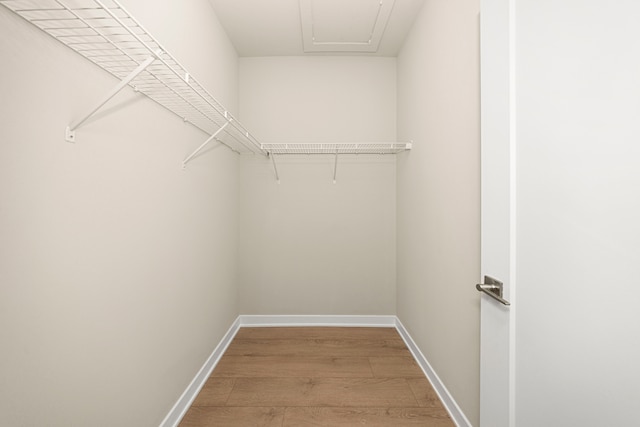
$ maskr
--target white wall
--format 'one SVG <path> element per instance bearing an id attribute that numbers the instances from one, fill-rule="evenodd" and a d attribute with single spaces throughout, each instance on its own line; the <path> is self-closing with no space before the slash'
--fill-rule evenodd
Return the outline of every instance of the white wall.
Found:
<path id="1" fill-rule="evenodd" d="M 479 57 L 478 22 L 479 2 L 474 0 L 426 1 L 398 58 L 398 136 L 400 140 L 414 139 L 413 151 L 397 156 L 397 312 L 399 317 L 472 424 L 479 425 L 479 297 L 473 287 L 480 275 L 479 229 Z"/>
<path id="2" fill-rule="evenodd" d="M 256 314 L 395 314 L 395 158 L 379 156 L 340 156 L 337 173 L 337 184 L 332 184 L 334 156 L 279 158 L 277 159 L 281 183 L 277 184 L 270 159 L 249 157 L 241 159 L 240 198 L 240 257 L 239 268 L 241 313 Z M 337 57 L 240 58 L 240 118 L 262 142 L 359 142 L 395 140 L 395 58 Z"/>
<path id="3" fill-rule="evenodd" d="M 637 285 L 640 274 L 640 196 L 640 143 L 640 57 L 638 53 L 640 3 L 631 0 L 608 3 L 592 0 L 581 1 L 518 0 L 516 4 L 517 110 L 517 245 L 516 423 L 518 427 L 549 426 L 569 426 L 640 425 L 640 416 L 637 409 L 640 379 L 640 289 Z"/>
<path id="4" fill-rule="evenodd" d="M 0 121 L 0 343 L 0 425 L 158 426 L 237 315 L 236 292 L 237 189 L 238 156 L 221 147 L 191 162 L 187 171 L 181 171 L 181 160 L 207 137 L 157 105 L 127 90 L 94 119 L 77 131 L 75 144 L 64 142 L 64 127 L 115 86 L 115 79 L 0 6 Z M 219 27 L 207 0 L 188 2 L 123 1 L 147 28 L 190 69 L 193 75 L 231 107 L 237 106 L 237 64 L 235 52 Z"/>

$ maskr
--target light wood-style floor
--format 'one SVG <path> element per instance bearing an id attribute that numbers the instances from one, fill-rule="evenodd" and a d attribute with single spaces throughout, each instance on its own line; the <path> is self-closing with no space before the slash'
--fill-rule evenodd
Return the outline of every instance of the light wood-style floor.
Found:
<path id="1" fill-rule="evenodd" d="M 284 328 L 241 328 L 182 421 L 180 427 L 211 426 L 276 426 L 280 427 L 329 426 L 410 426 L 451 427 L 455 426 L 396 330 L 392 328 L 359 328 L 288 327 Z"/>

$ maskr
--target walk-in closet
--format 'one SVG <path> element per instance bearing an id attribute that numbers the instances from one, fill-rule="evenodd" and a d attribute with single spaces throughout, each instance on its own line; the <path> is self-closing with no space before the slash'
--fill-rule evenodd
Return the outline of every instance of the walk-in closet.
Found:
<path id="1" fill-rule="evenodd" d="M 603 6 L 594 1 L 467 0 L 0 0 L 0 426 L 177 426 L 194 402 L 217 402 L 217 391 L 198 395 L 209 379 L 227 390 L 226 406 L 256 398 L 237 360 L 272 361 L 288 384 L 323 395 L 287 412 L 267 391 L 241 411 L 266 414 L 274 425 L 302 425 L 321 412 L 346 425 L 393 418 L 418 425 L 428 418 L 464 427 L 636 425 L 628 409 L 637 395 L 638 317 L 632 305 L 639 293 L 627 285 L 637 279 L 638 232 L 637 172 L 638 54 L 638 5 Z M 327 374 L 326 358 L 346 377 L 364 372 L 378 400 L 340 398 L 323 388 L 332 384 L 350 396 L 354 383 Z M 592 396 L 602 395 L 603 407 L 617 408 L 607 417 L 596 411 Z M 276 350 L 303 357 L 286 369 Z M 406 397 L 415 414 L 394 400 Z M 616 308 L 602 300 L 617 299 Z"/>

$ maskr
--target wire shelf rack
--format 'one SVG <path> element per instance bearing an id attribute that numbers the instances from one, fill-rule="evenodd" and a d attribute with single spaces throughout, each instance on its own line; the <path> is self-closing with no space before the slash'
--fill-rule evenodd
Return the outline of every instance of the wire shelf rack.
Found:
<path id="1" fill-rule="evenodd" d="M 411 150 L 412 143 L 404 143 L 394 142 L 392 143 L 265 143 L 261 144 L 261 148 L 268 153 L 280 155 L 289 154 L 331 154 L 335 155 L 348 154 L 396 154 L 404 151 Z"/>
<path id="2" fill-rule="evenodd" d="M 121 89 L 128 85 L 211 136 L 204 145 L 214 139 L 226 145 L 236 152 L 250 152 L 266 155 L 259 142 L 175 59 L 115 0 L 0 0 L 1 4 L 119 79 L 121 83 L 114 92 L 86 117 L 71 124 L 67 131 L 67 140 L 73 141 L 75 137 L 72 132 Z"/>
<path id="3" fill-rule="evenodd" d="M 275 159 L 276 155 L 309 154 L 329 154 L 335 156 L 334 165 L 333 182 L 336 183 L 338 160 L 339 155 L 348 154 L 395 154 L 412 149 L 412 142 L 405 143 L 393 142 L 391 143 L 264 143 L 260 146 L 271 158 L 274 171 L 277 182 L 280 183 L 280 177 Z"/>

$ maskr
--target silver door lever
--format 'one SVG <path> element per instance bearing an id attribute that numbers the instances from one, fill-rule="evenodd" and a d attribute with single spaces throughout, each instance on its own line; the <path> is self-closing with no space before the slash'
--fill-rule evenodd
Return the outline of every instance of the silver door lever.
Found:
<path id="1" fill-rule="evenodd" d="M 476 289 L 481 292 L 485 293 L 494 299 L 507 306 L 511 303 L 507 301 L 503 298 L 503 283 L 498 280 L 493 278 L 489 276 L 485 276 L 483 284 L 476 284 Z"/>

